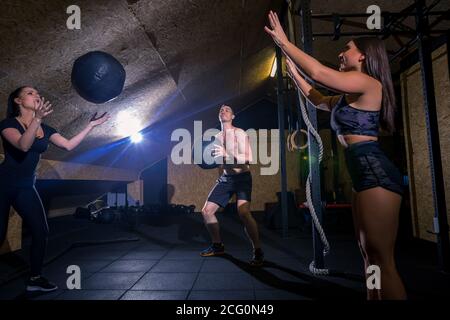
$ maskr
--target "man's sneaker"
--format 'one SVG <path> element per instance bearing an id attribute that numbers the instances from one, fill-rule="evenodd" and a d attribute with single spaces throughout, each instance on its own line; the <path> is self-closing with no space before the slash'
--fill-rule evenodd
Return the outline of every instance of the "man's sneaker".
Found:
<path id="1" fill-rule="evenodd" d="M 252 266 L 256 266 L 258 267 L 263 265 L 264 261 L 264 252 L 263 254 L 262 250 L 254 250 L 252 259 L 250 260 L 249 264 Z"/>
<path id="2" fill-rule="evenodd" d="M 225 253 L 223 244 L 212 244 L 212 245 L 201 252 L 200 255 L 204 257 L 220 255 L 222 255 Z"/>
<path id="3" fill-rule="evenodd" d="M 50 282 L 45 278 L 41 276 L 39 276 L 39 277 L 35 279 L 31 279 L 31 277 L 27 282 L 27 291 L 39 291 L 48 292 L 56 290 L 58 287 L 54 284 Z"/>

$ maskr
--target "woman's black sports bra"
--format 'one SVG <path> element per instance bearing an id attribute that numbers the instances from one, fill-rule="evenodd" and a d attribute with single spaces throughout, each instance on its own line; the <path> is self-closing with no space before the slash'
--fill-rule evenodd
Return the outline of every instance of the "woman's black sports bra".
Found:
<path id="1" fill-rule="evenodd" d="M 342 95 L 337 104 L 331 109 L 331 128 L 339 135 L 346 135 L 350 134 L 355 135 L 378 136 L 379 128 L 379 119 L 380 111 L 369 111 L 353 108 L 346 102 L 345 95 Z"/>

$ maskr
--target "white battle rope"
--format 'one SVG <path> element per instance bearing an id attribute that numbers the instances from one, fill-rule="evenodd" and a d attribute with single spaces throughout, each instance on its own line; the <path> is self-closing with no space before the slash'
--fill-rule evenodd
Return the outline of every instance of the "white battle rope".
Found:
<path id="1" fill-rule="evenodd" d="M 319 234 L 322 242 L 324 246 L 323 255 L 328 255 L 330 251 L 330 246 L 324 231 L 318 219 L 313 203 L 311 193 L 311 173 L 310 171 L 307 180 L 306 191 L 306 195 L 308 207 L 315 227 Z M 308 130 L 314 137 L 318 143 L 319 149 L 318 161 L 320 166 L 323 156 L 323 144 L 320 136 L 311 123 L 309 119 L 305 104 L 302 98 L 302 96 L 313 105 L 315 106 L 306 96 L 304 92 L 303 92 L 298 85 L 297 87 L 300 94 L 298 95 L 301 109 L 302 117 L 304 121 L 308 128 Z M 310 272 L 315 275 L 329 275 L 329 269 L 323 269 L 315 268 L 314 260 L 310 263 L 309 268 Z M 311 161 L 311 156 L 308 160 Z"/>

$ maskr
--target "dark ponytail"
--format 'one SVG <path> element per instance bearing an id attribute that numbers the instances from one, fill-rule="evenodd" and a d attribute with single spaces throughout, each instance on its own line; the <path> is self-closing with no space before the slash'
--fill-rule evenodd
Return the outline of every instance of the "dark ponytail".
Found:
<path id="1" fill-rule="evenodd" d="M 8 100 L 7 111 L 7 118 L 12 118 L 16 117 L 20 115 L 20 109 L 19 105 L 15 102 L 15 99 L 19 97 L 23 89 L 30 86 L 21 86 L 13 91 L 9 96 Z"/>
<path id="2" fill-rule="evenodd" d="M 380 112 L 380 127 L 389 133 L 393 133 L 395 129 L 395 125 L 394 125 L 396 105 L 394 92 L 391 75 L 389 61 L 385 47 L 384 42 L 376 37 L 361 37 L 352 40 L 358 49 L 360 51 L 365 55 L 365 59 L 363 63 L 363 70 L 365 73 L 381 82 L 382 86 L 382 104 Z"/>

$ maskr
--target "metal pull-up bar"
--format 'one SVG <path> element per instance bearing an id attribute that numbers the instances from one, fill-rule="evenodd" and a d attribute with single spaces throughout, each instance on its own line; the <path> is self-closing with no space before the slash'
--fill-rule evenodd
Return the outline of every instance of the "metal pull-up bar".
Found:
<path id="1" fill-rule="evenodd" d="M 315 19 L 329 21 L 333 23 L 333 32 L 312 32 L 312 37 L 332 37 L 333 40 L 337 40 L 341 37 L 364 36 L 382 36 L 385 38 L 391 35 L 409 36 L 413 36 L 417 35 L 417 31 L 403 24 L 403 21 L 408 17 L 416 17 L 416 7 L 414 3 L 399 12 L 394 12 L 384 11 L 379 14 L 383 17 L 383 27 L 378 31 L 360 31 L 344 32 L 341 30 L 343 25 L 350 25 L 361 24 L 361 28 L 365 29 L 366 25 L 359 22 L 346 20 L 350 18 L 368 18 L 373 15 L 370 13 L 343 13 L 321 14 L 310 13 L 311 19 Z M 431 11 L 441 0 L 437 0 L 428 7 L 424 8 L 422 15 L 427 17 L 437 16 L 437 18 L 430 27 L 429 34 L 438 35 L 444 34 L 448 31 L 445 29 L 440 29 L 432 30 L 430 29 L 442 21 L 450 18 L 450 10 Z M 300 9 L 295 13 L 300 15 Z"/>
<path id="2" fill-rule="evenodd" d="M 336 15 L 342 18 L 366 18 L 371 16 L 373 14 L 367 13 L 347 13 L 325 14 L 316 14 L 312 13 L 310 18 L 317 19 L 331 19 Z M 384 11 L 380 13 L 383 17 L 388 16 L 396 17 L 400 17 L 405 16 L 401 13 L 397 13 L 393 12 Z M 428 12 L 429 17 L 430 16 L 439 16 L 443 15 L 448 14 L 448 10 L 444 11 L 438 11 Z M 408 16 L 414 17 L 416 15 L 413 13 L 409 13 L 405 15 Z"/>

